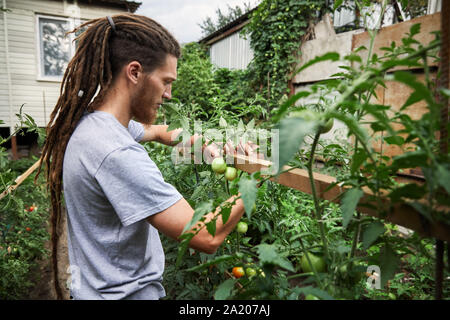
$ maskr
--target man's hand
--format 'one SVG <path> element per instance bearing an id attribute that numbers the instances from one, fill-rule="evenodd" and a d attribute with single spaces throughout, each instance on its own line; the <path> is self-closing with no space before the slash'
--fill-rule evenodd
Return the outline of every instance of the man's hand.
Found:
<path id="1" fill-rule="evenodd" d="M 258 152 L 259 146 L 251 141 L 248 141 L 245 143 L 241 140 L 236 147 L 230 139 L 224 146 L 222 142 L 217 143 L 208 141 L 204 144 L 204 156 L 212 159 L 225 155 L 232 155 L 230 156 L 239 155 L 243 155 L 247 156 L 251 158 L 261 159 L 265 159 L 264 154 Z"/>

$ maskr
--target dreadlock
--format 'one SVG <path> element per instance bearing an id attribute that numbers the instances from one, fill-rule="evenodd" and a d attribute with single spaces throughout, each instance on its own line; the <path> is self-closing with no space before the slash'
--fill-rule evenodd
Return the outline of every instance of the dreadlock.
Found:
<path id="1" fill-rule="evenodd" d="M 52 261 L 54 282 L 57 299 L 62 299 L 62 292 L 58 278 L 57 248 L 59 237 L 59 226 L 62 209 L 61 195 L 62 191 L 62 173 L 65 150 L 69 140 L 77 124 L 85 111 L 93 112 L 101 103 L 116 76 L 125 65 L 132 61 L 140 62 L 145 72 L 150 72 L 163 65 L 168 54 L 180 58 L 180 46 L 171 34 L 162 26 L 148 17 L 128 13 L 113 16 L 110 23 L 107 18 L 93 19 L 81 25 L 68 33 L 75 33 L 83 31 L 75 40 L 77 44 L 76 53 L 68 65 L 61 84 L 60 96 L 54 109 L 51 114 L 46 130 L 47 135 L 42 154 L 42 160 L 35 178 L 35 182 L 41 171 L 42 163 L 46 163 L 47 188 L 50 192 L 51 202 L 51 227 Z"/>

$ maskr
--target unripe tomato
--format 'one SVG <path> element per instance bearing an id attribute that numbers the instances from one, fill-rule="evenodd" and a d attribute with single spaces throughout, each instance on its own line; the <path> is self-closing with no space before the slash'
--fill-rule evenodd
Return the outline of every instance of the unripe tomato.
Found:
<path id="1" fill-rule="evenodd" d="M 225 163 L 224 159 L 219 157 L 220 158 L 215 158 L 212 162 L 211 166 L 213 171 L 220 174 L 224 173 L 227 167 L 226 163 Z"/>
<path id="2" fill-rule="evenodd" d="M 307 296 L 306 294 L 305 300 L 320 300 L 319 298 L 314 295 L 310 294 L 308 294 Z"/>
<path id="3" fill-rule="evenodd" d="M 237 225 L 236 228 L 238 233 L 244 234 L 246 233 L 248 229 L 248 225 L 244 221 L 240 221 Z"/>
<path id="4" fill-rule="evenodd" d="M 301 269 L 302 267 L 303 272 L 313 272 L 313 270 L 307 259 L 307 254 L 311 262 L 312 266 L 314 266 L 315 270 L 318 272 L 324 272 L 326 268 L 326 265 L 324 259 L 311 253 L 305 253 L 302 257 L 300 263 Z"/>
<path id="5" fill-rule="evenodd" d="M 334 120 L 333 118 L 329 118 L 324 124 L 319 126 L 320 133 L 323 134 L 324 134 L 330 131 L 332 128 L 334 124 Z"/>
<path id="6" fill-rule="evenodd" d="M 246 274 L 245 273 L 243 267 L 233 267 L 232 272 L 235 277 L 238 278 L 239 278 Z"/>
<path id="7" fill-rule="evenodd" d="M 256 270 L 250 267 L 247 267 L 245 271 L 247 276 L 250 278 L 256 275 Z"/>
<path id="8" fill-rule="evenodd" d="M 227 167 L 225 173 L 225 179 L 229 181 L 233 181 L 237 176 L 237 169 L 233 167 Z"/>

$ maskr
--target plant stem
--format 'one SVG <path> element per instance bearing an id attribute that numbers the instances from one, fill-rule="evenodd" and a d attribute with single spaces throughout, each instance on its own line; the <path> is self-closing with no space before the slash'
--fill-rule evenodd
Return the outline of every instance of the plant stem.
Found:
<path id="1" fill-rule="evenodd" d="M 349 257 L 350 258 L 354 257 L 356 251 L 357 245 L 357 244 L 359 241 L 359 237 L 361 229 L 360 213 L 358 211 L 357 214 L 357 220 L 358 218 L 357 224 L 357 228 L 356 230 L 353 238 L 351 251 Z"/>
<path id="2" fill-rule="evenodd" d="M 316 219 L 319 225 L 320 232 L 322 241 L 323 243 L 324 255 L 328 260 L 328 249 L 327 242 L 324 225 L 321 219 L 321 212 L 320 207 L 319 200 L 316 189 L 313 174 L 313 170 L 314 156 L 319 139 L 320 135 L 320 131 L 317 131 L 314 138 L 307 167 L 312 193 L 313 198 L 315 207 L 315 213 Z"/>

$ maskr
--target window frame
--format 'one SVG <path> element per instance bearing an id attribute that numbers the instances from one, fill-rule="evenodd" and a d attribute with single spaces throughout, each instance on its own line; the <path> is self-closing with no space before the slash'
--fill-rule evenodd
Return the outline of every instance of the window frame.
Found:
<path id="1" fill-rule="evenodd" d="M 40 19 L 45 19 L 58 20 L 66 22 L 69 24 L 69 30 L 73 30 L 77 22 L 79 22 L 79 19 L 75 19 L 71 17 L 67 17 L 55 15 L 43 14 L 36 14 L 36 34 L 37 66 L 37 81 L 57 82 L 61 82 L 63 78 L 63 74 L 60 76 L 47 76 L 43 75 L 43 58 L 42 45 L 43 45 L 40 33 L 41 30 L 40 25 Z M 69 61 L 74 55 L 76 47 L 74 41 L 75 37 L 74 34 L 69 34 L 68 37 L 70 50 L 69 57 Z"/>

